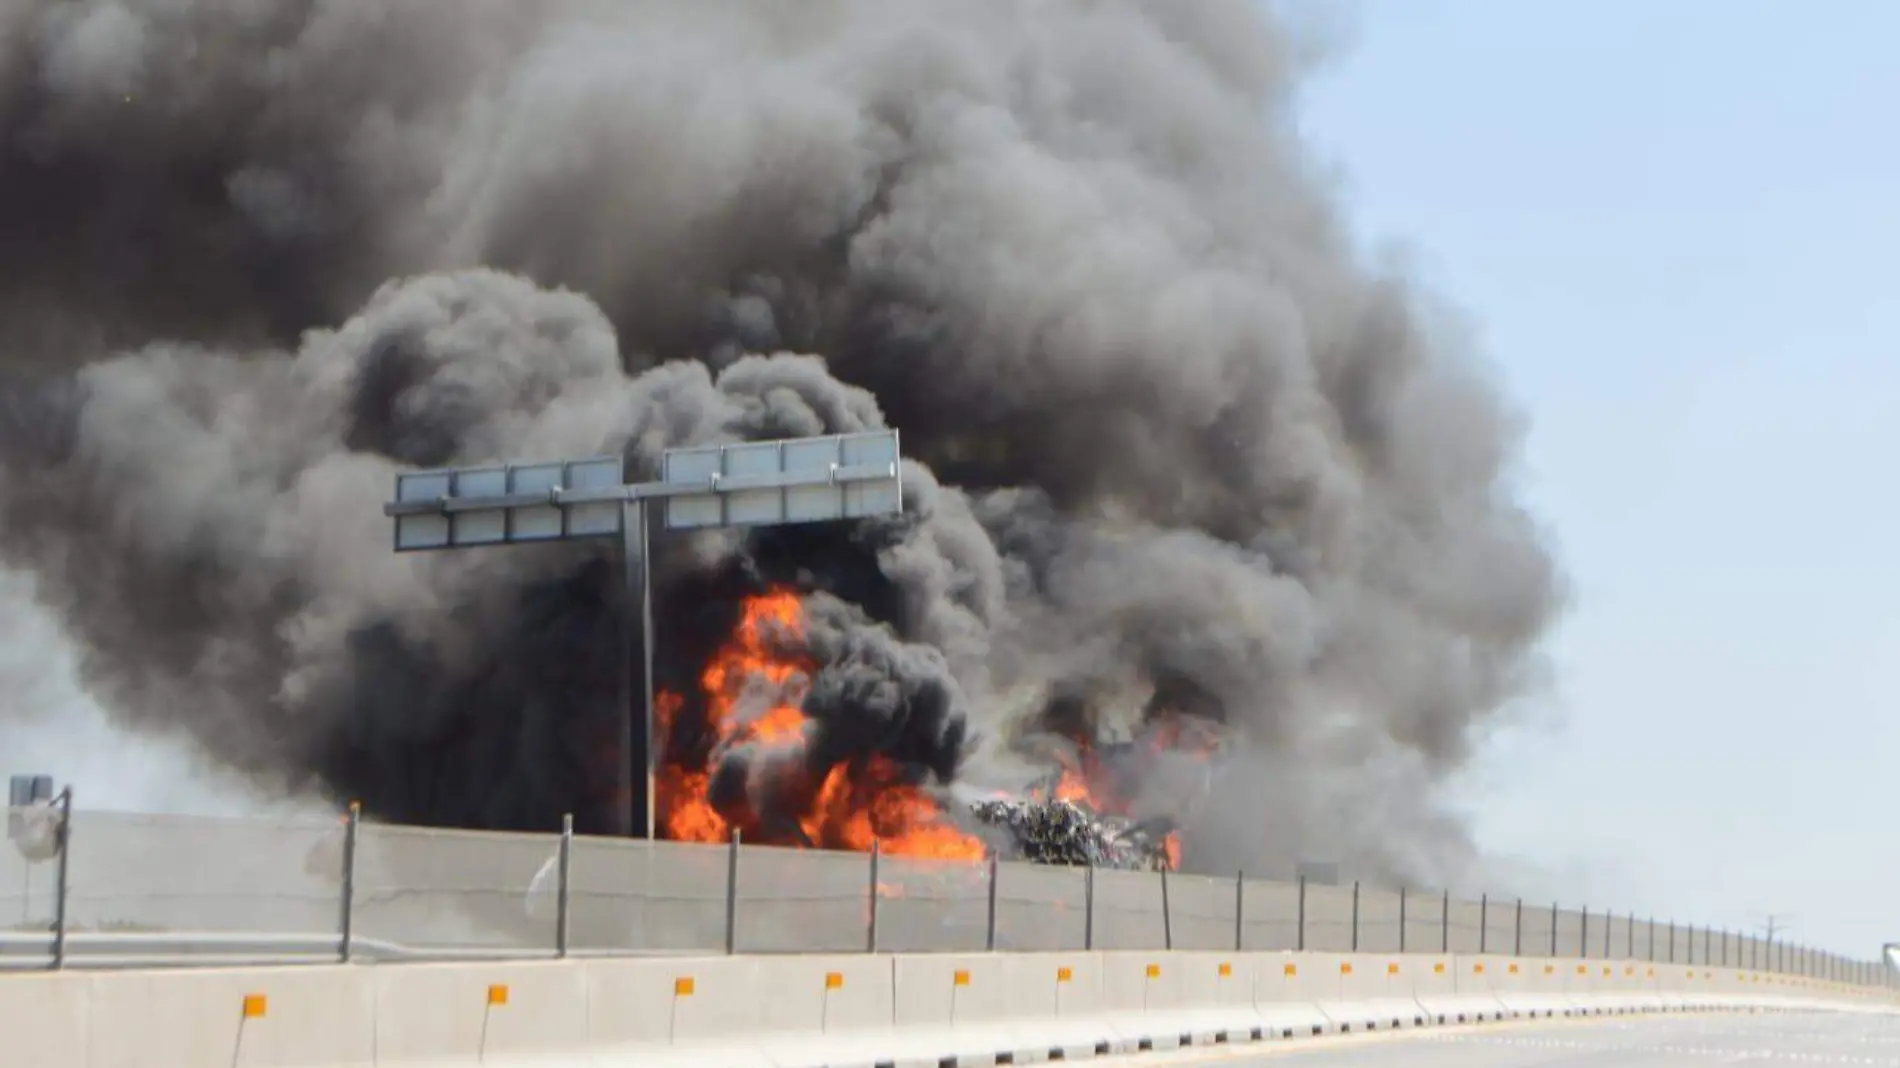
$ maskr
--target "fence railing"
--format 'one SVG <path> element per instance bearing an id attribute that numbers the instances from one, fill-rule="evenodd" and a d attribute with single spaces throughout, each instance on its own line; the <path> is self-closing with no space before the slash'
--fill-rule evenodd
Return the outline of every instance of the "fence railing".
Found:
<path id="1" fill-rule="evenodd" d="M 0 848 L 0 967 L 54 967 L 238 961 L 384 960 L 621 954 L 1142 949 L 1448 953 L 1622 959 L 1739 968 L 1866 984 L 1888 983 L 1885 966 L 1738 932 L 1595 909 L 1446 892 L 1182 873 L 1154 873 L 989 861 L 977 863 L 747 845 L 651 842 L 557 834 L 452 831 L 343 820 L 222 819 L 71 811 L 69 807 L 8 811 L 10 848 Z"/>

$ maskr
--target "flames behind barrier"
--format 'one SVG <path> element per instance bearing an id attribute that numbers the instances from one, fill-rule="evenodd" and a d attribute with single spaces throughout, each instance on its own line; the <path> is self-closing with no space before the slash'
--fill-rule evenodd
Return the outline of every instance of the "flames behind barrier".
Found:
<path id="1" fill-rule="evenodd" d="M 620 718 L 620 631 L 610 562 L 579 546 L 398 558 L 379 508 L 398 469 L 622 450 L 647 477 L 665 446 L 901 426 L 907 514 L 857 525 L 666 539 L 658 560 L 656 688 L 666 696 L 667 830 L 684 838 L 741 828 L 765 840 L 959 854 L 995 841 L 969 805 L 1084 791 L 1100 820 L 1139 829 L 1192 867 L 1273 873 L 1316 851 L 1373 875 L 1444 881 L 1474 859 L 1443 793 L 1491 722 L 1542 682 L 1539 642 L 1560 605 L 1557 569 L 1511 483 L 1521 430 L 1442 312 L 1401 273 L 1372 266 L 1356 251 L 1291 110 L 1310 50 L 1259 3 L 982 0 L 953 17 L 921 0 L 722 5 L 584 0 L 185 0 L 159 5 L 14 0 L 0 19 L 0 561 L 31 579 L 78 652 L 86 689 L 124 730 L 180 737 L 267 792 L 361 800 L 379 818 L 440 825 L 548 830 L 574 810 L 584 830 L 606 826 Z M 56 718 L 26 695 L 0 716 Z"/>

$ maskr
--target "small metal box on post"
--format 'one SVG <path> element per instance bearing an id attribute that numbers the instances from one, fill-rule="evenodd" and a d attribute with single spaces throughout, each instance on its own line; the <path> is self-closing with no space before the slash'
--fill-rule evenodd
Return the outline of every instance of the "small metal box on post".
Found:
<path id="1" fill-rule="evenodd" d="M 23 887 L 22 908 L 30 910 L 31 865 L 51 860 L 56 862 L 49 966 L 56 971 L 64 968 L 67 954 L 68 910 L 70 897 L 69 866 L 72 825 L 72 788 L 56 790 L 56 781 L 49 774 L 11 776 L 8 797 L 8 838 L 23 861 L 23 878 L 28 880 Z"/>
<path id="2" fill-rule="evenodd" d="M 34 866 L 63 856 L 63 828 L 65 817 L 56 796 L 55 781 L 51 775 L 12 775 L 9 785 L 7 821 L 7 836 L 15 851 L 24 862 L 21 869 L 21 924 L 32 926 L 32 875 Z M 65 896 L 62 888 L 56 894 L 56 898 Z M 48 903 L 58 908 L 57 900 Z"/>

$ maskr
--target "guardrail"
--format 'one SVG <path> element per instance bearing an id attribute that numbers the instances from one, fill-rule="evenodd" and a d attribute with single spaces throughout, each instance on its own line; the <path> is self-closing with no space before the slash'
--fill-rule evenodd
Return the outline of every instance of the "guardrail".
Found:
<path id="1" fill-rule="evenodd" d="M 1323 1035 L 1559 1017 L 1705 1011 L 1896 1011 L 1891 991 L 1735 969 L 1503 956 L 1124 951 L 1120 952 L 733 956 L 419 965 L 394 969 L 350 966 L 0 976 L 0 1057 L 36 1068 L 145 1068 L 150 1065 L 297 1064 L 318 1068 L 355 1068 L 484 1063 L 568 1063 L 765 1068 L 1031 1063 L 1180 1047 L 1282 1041 Z"/>
<path id="2" fill-rule="evenodd" d="M 938 860 L 754 846 L 639 841 L 556 834 L 445 831 L 355 820 L 189 818 L 50 810 L 11 814 L 14 848 L 0 847 L 0 967 L 40 968 L 375 960 L 453 960 L 674 953 L 905 952 L 1180 950 L 1507 954 L 1728 967 L 1871 985 L 1889 981 L 1885 966 L 1737 933 L 1590 909 L 1365 885 Z"/>

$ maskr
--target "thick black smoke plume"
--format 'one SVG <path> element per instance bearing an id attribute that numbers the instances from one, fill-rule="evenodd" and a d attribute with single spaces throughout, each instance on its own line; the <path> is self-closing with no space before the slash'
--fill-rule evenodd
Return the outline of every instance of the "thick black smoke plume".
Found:
<path id="1" fill-rule="evenodd" d="M 1138 716 L 1155 698 L 1225 721 L 1233 753 L 1188 834 L 1189 866 L 1270 871 L 1303 854 L 1423 879 L 1465 862 L 1469 845 L 1438 799 L 1488 723 L 1539 680 L 1538 641 L 1560 603 L 1554 564 L 1509 483 L 1520 428 L 1405 279 L 1364 266 L 1295 131 L 1296 43 L 1252 2 L 818 0 L 792 5 L 572 0 L 16 0 L 0 7 L 0 511 L 0 557 L 29 572 L 79 645 L 87 687 L 128 730 L 178 733 L 271 788 L 358 797 L 391 819 L 496 827 L 551 827 L 570 808 L 598 827 L 611 796 L 617 622 L 606 561 L 573 548 L 396 558 L 379 507 L 398 468 L 623 449 L 644 466 L 666 445 L 895 425 L 904 431 L 910 511 L 901 521 L 667 543 L 658 587 L 662 683 L 685 686 L 734 620 L 738 596 L 779 581 L 826 592 L 813 646 L 842 655 L 813 688 L 836 732 L 978 780 L 1007 778 L 1011 739 L 1055 701 L 1092 723 Z"/>

